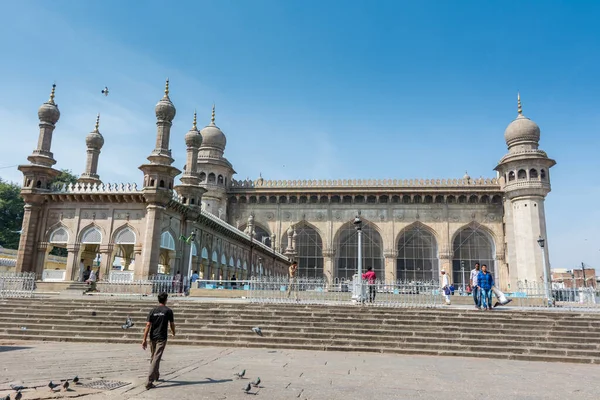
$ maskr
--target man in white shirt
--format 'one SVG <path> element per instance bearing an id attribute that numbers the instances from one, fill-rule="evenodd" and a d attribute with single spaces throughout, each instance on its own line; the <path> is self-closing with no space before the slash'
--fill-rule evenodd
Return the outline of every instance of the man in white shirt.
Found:
<path id="1" fill-rule="evenodd" d="M 444 270 L 442 270 L 441 273 L 441 289 L 445 298 L 446 305 L 450 305 L 451 304 L 450 295 L 450 286 L 449 279 Z"/>
<path id="2" fill-rule="evenodd" d="M 470 285 L 472 290 L 472 294 L 475 305 L 475 306 L 478 310 L 480 307 L 480 289 L 478 286 L 478 280 L 477 282 L 479 271 L 480 273 L 480 264 L 475 262 L 475 266 L 473 270 L 471 271 L 470 276 Z"/>

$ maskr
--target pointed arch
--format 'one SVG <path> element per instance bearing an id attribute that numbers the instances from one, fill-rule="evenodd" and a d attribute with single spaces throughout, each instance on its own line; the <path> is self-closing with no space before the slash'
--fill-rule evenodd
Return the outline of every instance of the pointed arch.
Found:
<path id="1" fill-rule="evenodd" d="M 197 247 L 195 242 L 192 242 L 191 245 L 191 252 L 193 257 L 197 257 L 198 256 Z"/>
<path id="2" fill-rule="evenodd" d="M 50 227 L 47 231 L 46 236 L 48 243 L 55 244 L 60 244 L 64 245 L 68 243 L 71 237 L 71 233 L 67 226 L 59 222 Z"/>
<path id="3" fill-rule="evenodd" d="M 336 261 L 336 278 L 350 279 L 357 271 L 358 245 L 358 234 L 354 226 L 353 221 L 349 221 L 339 228 L 335 235 Z M 374 224 L 367 220 L 363 219 L 362 230 L 362 262 L 363 270 L 366 271 L 368 267 L 372 267 L 378 278 L 384 278 L 383 240 L 379 228 Z"/>
<path id="4" fill-rule="evenodd" d="M 175 241 L 173 236 L 169 230 L 165 231 L 161 234 L 160 248 L 174 251 L 176 250 L 175 245 Z"/>
<path id="5" fill-rule="evenodd" d="M 93 223 L 88 225 L 88 226 L 81 230 L 79 242 L 83 244 L 101 244 L 103 237 L 103 230 L 96 224 Z"/>
<path id="6" fill-rule="evenodd" d="M 296 260 L 298 263 L 298 276 L 312 278 L 322 278 L 324 269 L 323 246 L 323 241 L 321 235 L 316 227 L 304 220 L 294 225 L 296 236 L 296 249 L 297 255 Z M 281 239 L 281 248 L 285 249 L 287 246 L 287 241 L 288 237 L 286 232 Z"/>
<path id="7" fill-rule="evenodd" d="M 212 259 L 211 261 L 218 263 L 219 261 L 218 255 L 216 251 L 213 251 L 212 255 Z"/>
<path id="8" fill-rule="evenodd" d="M 492 232 L 484 226 L 475 222 L 471 222 L 456 231 L 453 236 L 452 241 L 453 260 L 452 264 L 453 276 L 453 281 L 461 286 L 465 286 L 468 282 L 470 271 L 476 262 L 482 265 L 487 265 L 489 272 L 495 275 L 495 238 Z"/>
<path id="9" fill-rule="evenodd" d="M 136 244 L 138 236 L 136 230 L 132 226 L 128 224 L 124 224 L 114 230 L 112 242 L 116 244 Z"/>
<path id="10" fill-rule="evenodd" d="M 254 223 L 255 239 L 256 240 L 270 247 L 271 247 L 271 235 L 270 231 L 267 226 L 255 221 Z M 243 223 L 238 229 L 242 231 L 245 231 L 248 225 L 247 223 Z"/>
<path id="11" fill-rule="evenodd" d="M 400 231 L 396 244 L 397 246 L 397 254 L 396 273 L 397 279 L 405 281 L 437 281 L 439 272 L 438 245 L 435 231 L 428 226 L 417 220 Z"/>

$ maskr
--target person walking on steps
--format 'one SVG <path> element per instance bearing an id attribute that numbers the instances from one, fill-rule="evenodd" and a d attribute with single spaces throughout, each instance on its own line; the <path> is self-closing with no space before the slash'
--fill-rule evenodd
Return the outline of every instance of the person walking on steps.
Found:
<path id="1" fill-rule="evenodd" d="M 477 285 L 477 281 L 480 270 L 480 264 L 475 262 L 475 266 L 473 270 L 471 270 L 470 277 L 470 285 L 472 289 L 472 294 L 475 305 L 475 308 L 479 309 L 481 305 L 480 302 L 481 302 L 480 295 L 480 291 Z"/>
<path id="2" fill-rule="evenodd" d="M 291 294 L 292 290 L 294 291 L 296 300 L 298 300 L 297 274 L 298 265 L 296 261 L 293 261 L 289 268 L 289 279 L 287 297 L 289 298 Z"/>
<path id="3" fill-rule="evenodd" d="M 159 305 L 150 311 L 147 318 L 147 323 L 144 332 L 142 344 L 142 348 L 146 351 L 148 335 L 150 338 L 151 364 L 148 379 L 145 388 L 148 390 L 155 387 L 154 382 L 158 380 L 160 376 L 159 370 L 161 359 L 167 343 L 168 329 L 168 324 L 174 337 L 176 333 L 175 328 L 173 311 L 166 305 L 168 293 L 162 293 L 158 295 Z"/>
<path id="4" fill-rule="evenodd" d="M 362 274 L 362 279 L 367 281 L 368 285 L 369 292 L 368 296 L 368 300 L 370 303 L 374 303 L 376 294 L 376 275 L 374 271 L 373 272 L 372 267 L 368 267 L 366 273 Z"/>
<path id="5" fill-rule="evenodd" d="M 481 270 L 478 276 L 477 282 L 480 289 L 481 303 L 480 303 L 483 310 L 492 310 L 491 302 L 492 298 L 492 288 L 494 285 L 494 280 L 492 274 L 487 271 L 487 267 L 485 264 L 481 266 Z"/>
<path id="6" fill-rule="evenodd" d="M 445 300 L 446 305 L 450 305 L 451 303 L 450 297 L 451 293 L 451 290 L 448 276 L 444 270 L 442 270 L 441 273 L 442 274 L 441 279 L 441 288 L 443 292 Z"/>

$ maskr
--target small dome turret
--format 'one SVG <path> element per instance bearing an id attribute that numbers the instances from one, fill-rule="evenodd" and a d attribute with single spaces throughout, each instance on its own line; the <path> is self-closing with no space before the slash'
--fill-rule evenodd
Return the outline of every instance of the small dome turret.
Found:
<path id="1" fill-rule="evenodd" d="M 88 148 L 92 148 L 100 150 L 104 144 L 104 139 L 99 130 L 99 120 L 100 116 L 98 113 L 96 120 L 95 129 L 86 136 L 86 144 Z"/>
<path id="2" fill-rule="evenodd" d="M 211 123 L 200 131 L 200 133 L 202 136 L 202 147 L 213 147 L 224 151 L 226 146 L 226 138 L 224 134 L 215 124 L 215 106 L 213 106 L 212 114 Z"/>
<path id="3" fill-rule="evenodd" d="M 159 101 L 155 107 L 156 119 L 171 122 L 174 118 L 176 114 L 176 110 L 174 106 L 169 97 L 169 80 L 167 79 L 165 87 L 165 93 L 163 98 Z"/>
<path id="4" fill-rule="evenodd" d="M 201 146 L 202 142 L 202 137 L 199 132 L 197 128 L 197 116 L 195 111 L 194 114 L 193 124 L 192 128 L 186 133 L 185 138 L 185 140 L 186 146 L 191 147 L 195 147 L 197 148 Z"/>
<path id="5" fill-rule="evenodd" d="M 537 124 L 522 114 L 522 107 L 519 93 L 518 98 L 518 117 L 509 124 L 504 133 L 505 140 L 508 147 L 510 147 L 515 144 L 525 142 L 533 142 L 538 143 L 540 139 L 540 129 Z"/>
<path id="6" fill-rule="evenodd" d="M 56 84 L 53 84 L 49 100 L 40 106 L 38 110 L 38 117 L 41 122 L 47 122 L 52 124 L 56 124 L 60 117 L 60 112 L 57 106 L 54 101 Z"/>

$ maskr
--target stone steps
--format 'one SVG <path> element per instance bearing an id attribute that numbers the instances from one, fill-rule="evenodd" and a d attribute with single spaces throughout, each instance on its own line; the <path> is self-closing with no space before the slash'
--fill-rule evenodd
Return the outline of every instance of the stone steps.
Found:
<path id="1" fill-rule="evenodd" d="M 183 345 L 267 348 L 381 352 L 403 354 L 447 355 L 545 361 L 556 361 L 586 363 L 600 363 L 600 314 L 575 312 L 567 313 L 528 311 L 524 312 L 508 311 L 479 312 L 475 310 L 443 309 L 401 309 L 349 306 L 263 305 L 177 301 L 172 299 L 169 305 L 174 309 L 178 335 L 169 342 Z M 64 299 L 9 299 L 0 301 L 0 340 L 7 341 L 15 340 L 140 343 L 147 312 L 156 303 L 146 300 L 83 300 Z M 120 328 L 127 316 L 131 316 L 136 326 L 126 331 Z M 254 326 L 261 326 L 264 336 L 255 335 L 250 329 Z"/>

